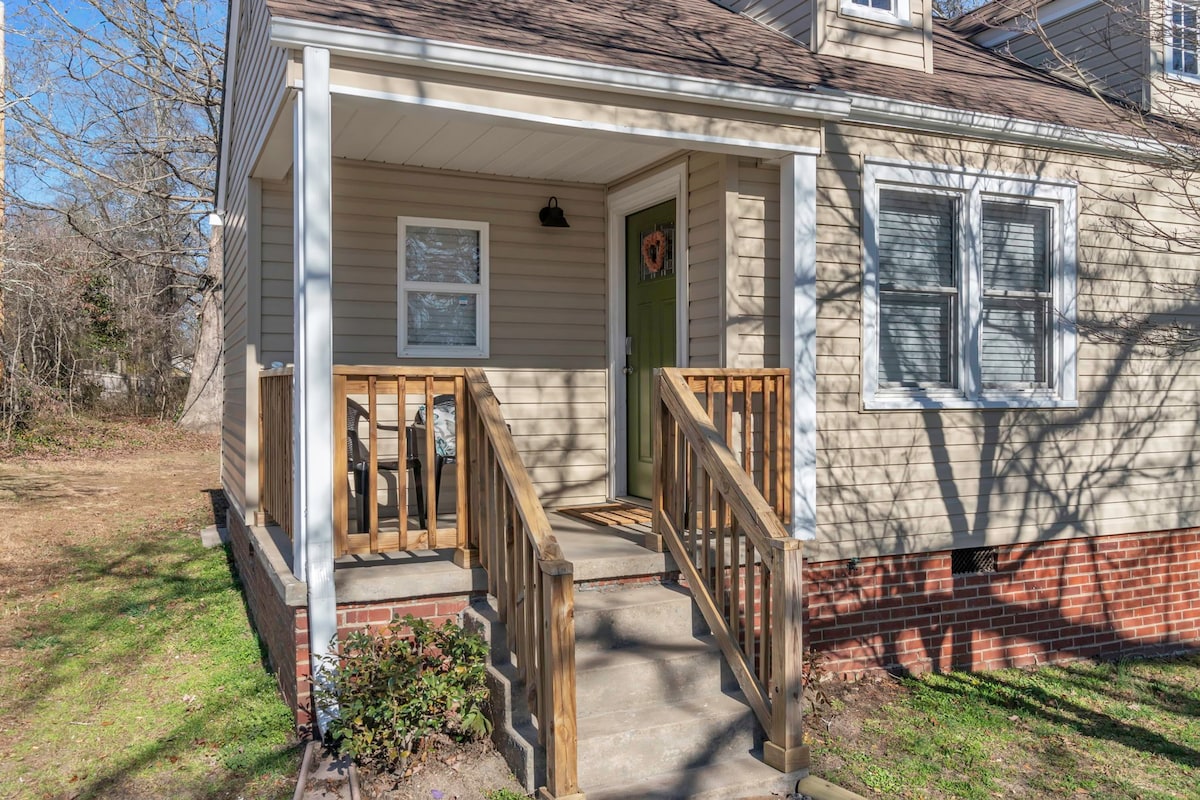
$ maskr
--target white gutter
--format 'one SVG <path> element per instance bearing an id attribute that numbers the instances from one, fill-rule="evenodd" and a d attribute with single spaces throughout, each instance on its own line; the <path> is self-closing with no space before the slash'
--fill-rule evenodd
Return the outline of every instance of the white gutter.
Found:
<path id="1" fill-rule="evenodd" d="M 839 97 L 808 91 L 774 89 L 746 84 L 623 67 L 439 41 L 295 20 L 273 18 L 270 27 L 270 44 L 292 49 L 314 46 L 328 49 L 331 54 L 446 69 L 484 76 L 518 79 L 550 85 L 597 89 L 647 97 L 698 102 L 725 107 L 801 115 L 810 118 L 841 119 L 849 112 L 850 102 Z"/>
<path id="2" fill-rule="evenodd" d="M 1171 148 L 1151 138 L 1140 138 L 1045 122 L 1018 119 L 990 113 L 961 110 L 852 92 L 836 93 L 850 100 L 853 108 L 845 121 L 1011 143 L 1030 144 L 1098 155 L 1128 158 L 1133 154 L 1148 158 L 1165 158 L 1171 156 Z"/>

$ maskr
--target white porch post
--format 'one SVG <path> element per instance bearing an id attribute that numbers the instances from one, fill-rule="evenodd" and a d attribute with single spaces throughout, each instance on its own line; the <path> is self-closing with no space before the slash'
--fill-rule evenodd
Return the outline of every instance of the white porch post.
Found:
<path id="1" fill-rule="evenodd" d="M 294 552 L 297 577 L 308 583 L 308 615 L 312 676 L 319 687 L 322 683 L 322 659 L 336 633 L 336 603 L 333 576 L 333 518 L 332 403 L 333 399 L 332 278 L 331 109 L 329 86 L 329 50 L 305 46 L 303 53 L 303 88 L 296 103 L 294 193 L 295 217 L 294 328 L 295 356 L 294 387 L 296 431 L 295 464 L 298 530 Z M 317 724 L 324 734 L 331 710 L 318 703 Z"/>
<path id="2" fill-rule="evenodd" d="M 817 320 L 816 261 L 816 153 L 787 155 L 781 163 L 781 258 L 781 365 L 792 370 L 793 465 L 792 534 L 795 539 L 814 540 L 816 533 L 816 324 Z"/>

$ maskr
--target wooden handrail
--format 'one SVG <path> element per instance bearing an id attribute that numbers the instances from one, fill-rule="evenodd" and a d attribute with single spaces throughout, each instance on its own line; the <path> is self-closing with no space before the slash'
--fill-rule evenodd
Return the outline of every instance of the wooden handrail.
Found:
<path id="1" fill-rule="evenodd" d="M 468 541 L 487 573 L 489 592 L 496 597 L 499 617 L 507 626 L 508 641 L 520 679 L 524 680 L 530 706 L 538 722 L 539 739 L 546 748 L 547 780 L 540 797 L 579 800 L 585 796 L 578 790 L 573 565 L 565 559 L 502 414 L 499 403 L 482 369 L 467 367 L 464 412 L 460 425 L 472 442 L 469 475 Z"/>
<path id="2" fill-rule="evenodd" d="M 654 386 L 654 530 L 668 545 L 747 699 L 767 733 L 764 755 L 766 762 L 787 773 L 808 765 L 808 750 L 803 744 L 802 686 L 802 544 L 789 535 L 775 508 L 764 498 L 749 471 L 750 459 L 739 460 L 712 420 L 712 392 L 707 393 L 708 411 L 697 399 L 691 382 L 700 372 L 666 368 L 659 371 Z M 787 404 L 777 403 L 775 428 L 787 428 Z M 715 379 L 748 378 L 748 374 L 711 371 L 707 375 Z M 728 404 L 735 385 L 730 380 L 725 386 Z M 781 494 L 789 494 L 786 476 Z"/>

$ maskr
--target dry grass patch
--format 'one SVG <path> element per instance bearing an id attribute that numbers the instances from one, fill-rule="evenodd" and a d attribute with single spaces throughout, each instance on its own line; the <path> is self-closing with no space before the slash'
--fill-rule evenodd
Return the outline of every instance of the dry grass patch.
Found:
<path id="1" fill-rule="evenodd" d="M 160 424 L 101 422 L 88 429 L 89 437 L 57 450 L 50 437 L 0 466 L 0 510 L 7 534 L 0 542 L 0 772 L 0 796 L 7 798 L 290 797 L 298 755 L 292 740 L 291 719 L 266 672 L 224 549 L 203 550 L 196 531 L 212 521 L 217 477 L 216 439 L 183 434 Z"/>

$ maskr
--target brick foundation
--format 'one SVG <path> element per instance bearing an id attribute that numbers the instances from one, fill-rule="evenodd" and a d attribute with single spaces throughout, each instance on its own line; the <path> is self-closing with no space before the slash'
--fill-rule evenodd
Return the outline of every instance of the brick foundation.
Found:
<path id="1" fill-rule="evenodd" d="M 806 567 L 806 645 L 825 654 L 827 671 L 849 677 L 878 669 L 916 673 L 955 669 L 984 670 L 1094 658 L 1112 659 L 1128 655 L 1180 652 L 1200 648 L 1200 528 L 997 547 L 995 572 L 952 576 L 950 551 L 862 560 L 853 566 L 846 560 L 810 563 Z"/>
<path id="2" fill-rule="evenodd" d="M 265 557 L 253 543 L 249 531 L 238 515 L 231 510 L 228 516 L 228 525 L 236 565 L 245 589 L 245 598 L 252 622 L 267 652 L 269 666 L 274 673 L 283 699 L 295 711 L 297 727 L 303 731 L 311 723 L 313 712 L 310 677 L 311 671 L 307 607 L 303 605 L 303 594 L 290 605 L 268 571 L 277 568 L 265 562 Z M 396 616 L 403 617 L 410 614 L 440 624 L 447 620 L 459 621 L 471 598 L 466 593 L 413 599 L 337 604 L 337 620 L 339 639 L 355 629 L 382 627 Z"/>

